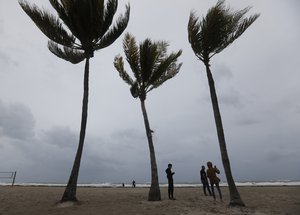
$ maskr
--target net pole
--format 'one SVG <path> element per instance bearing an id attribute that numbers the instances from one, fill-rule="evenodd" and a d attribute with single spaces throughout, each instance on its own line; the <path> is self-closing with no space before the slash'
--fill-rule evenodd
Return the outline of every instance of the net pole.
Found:
<path id="1" fill-rule="evenodd" d="M 17 171 L 15 171 L 14 174 L 12 184 L 12 188 L 14 185 Z"/>

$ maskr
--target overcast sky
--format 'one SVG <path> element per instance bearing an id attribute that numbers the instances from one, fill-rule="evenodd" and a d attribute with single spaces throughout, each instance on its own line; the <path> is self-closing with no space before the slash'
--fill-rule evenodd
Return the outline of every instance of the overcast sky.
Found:
<path id="1" fill-rule="evenodd" d="M 233 174 L 236 181 L 273 180 L 300 180 L 300 76 L 299 65 L 300 35 L 299 14 L 300 4 L 298 0 L 226 0 L 227 4 L 236 9 L 253 6 L 248 14 L 261 13 L 259 19 L 237 40 L 223 52 L 215 56 L 211 62 Z M 77 147 L 79 134 L 83 88 L 83 78 L 84 62 L 74 65 L 55 56 L 47 49 L 47 39 L 22 10 L 16 0 L 0 0 L 0 171 L 17 171 L 17 182 L 54 182 L 67 183 Z M 174 177 L 175 182 L 199 182 L 199 168 L 209 160 L 220 168 L 222 181 L 226 180 L 222 164 L 204 65 L 194 55 L 187 38 L 187 27 L 190 11 L 194 9 L 199 17 L 204 16 L 209 8 L 215 4 L 217 0 L 123 0 L 119 1 L 118 14 L 124 12 L 125 4 L 130 2 L 131 10 L 129 25 L 125 31 L 133 34 L 139 43 L 148 37 L 154 40 L 167 40 L 170 44 L 168 51 L 176 51 L 182 49 L 183 53 L 179 60 L 183 65 L 178 75 L 157 89 L 150 92 L 145 102 L 151 126 L 154 131 L 154 141 L 160 181 L 166 182 L 165 170 L 169 162 L 173 163 Z M 123 34 L 114 44 L 105 49 L 98 51 L 90 62 L 90 96 L 87 132 L 79 178 L 79 182 L 129 182 L 134 179 L 139 183 L 150 181 L 150 158 L 141 109 L 139 101 L 131 96 L 128 85 L 121 80 L 113 65 L 113 59 L 118 54 L 123 54 L 122 44 Z M 33 3 L 53 11 L 47 0 L 29 0 Z"/>

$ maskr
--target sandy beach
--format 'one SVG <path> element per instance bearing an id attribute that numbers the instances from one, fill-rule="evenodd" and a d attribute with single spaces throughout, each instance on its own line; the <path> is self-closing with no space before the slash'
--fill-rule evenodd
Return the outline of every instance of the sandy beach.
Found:
<path id="1" fill-rule="evenodd" d="M 96 188 L 82 187 L 78 188 L 77 195 L 79 202 L 75 204 L 67 203 L 61 204 L 57 204 L 64 190 L 64 187 L 47 187 L 17 186 L 13 187 L 5 186 L 0 186 L 0 215 L 97 215 L 101 214 L 106 215 L 179 215 L 210 215 L 214 214 L 237 215 L 266 215 L 264 214 L 273 215 L 300 215 L 300 186 L 286 187 L 287 186 L 270 187 L 240 187 L 238 188 L 243 199 L 247 206 L 242 208 L 232 208 L 228 207 L 229 198 L 227 186 L 221 188 L 224 195 L 224 202 L 214 201 L 210 196 L 204 196 L 201 188 L 175 188 L 175 192 L 176 200 L 167 200 L 167 188 L 161 188 L 162 197 L 162 201 L 158 202 L 151 202 L 147 201 L 148 188 Z"/>

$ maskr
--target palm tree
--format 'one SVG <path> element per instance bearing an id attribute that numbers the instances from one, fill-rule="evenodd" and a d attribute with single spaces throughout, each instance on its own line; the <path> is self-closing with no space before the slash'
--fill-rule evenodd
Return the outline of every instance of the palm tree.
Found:
<path id="1" fill-rule="evenodd" d="M 113 19 L 117 9 L 118 0 L 108 0 L 105 6 L 104 0 L 49 0 L 52 6 L 56 11 L 59 17 L 57 17 L 44 10 L 39 9 L 36 5 L 31 5 L 24 0 L 19 0 L 19 4 L 26 13 L 43 33 L 49 38 L 48 47 L 50 51 L 58 57 L 76 64 L 85 59 L 84 82 L 84 88 L 82 108 L 81 127 L 78 147 L 70 177 L 61 201 L 77 201 L 76 194 L 79 171 L 85 136 L 88 109 L 89 75 L 89 59 L 94 56 L 94 52 L 110 45 L 120 36 L 127 26 L 129 19 L 130 9 L 129 5 L 126 5 L 126 10 L 124 15 L 120 15 L 113 27 L 111 27 Z"/>
<path id="2" fill-rule="evenodd" d="M 217 131 L 223 166 L 224 166 L 225 173 L 229 187 L 230 195 L 230 206 L 238 205 L 243 206 L 245 205 L 240 196 L 235 184 L 232 174 L 228 155 L 226 145 L 223 127 L 218 102 L 217 96 L 214 84 L 214 80 L 210 68 L 210 60 L 215 54 L 219 53 L 228 46 L 244 32 L 259 16 L 257 13 L 249 18 L 244 18 L 244 15 L 251 9 L 248 7 L 242 10 L 236 11 L 231 11 L 230 8 L 225 6 L 225 0 L 219 0 L 216 5 L 209 10 L 206 16 L 200 20 L 196 17 L 194 12 L 191 12 L 188 25 L 188 38 L 195 55 L 205 64 L 211 98 Z"/>
<path id="3" fill-rule="evenodd" d="M 134 37 L 127 32 L 123 41 L 123 46 L 127 61 L 134 75 L 135 79 L 134 81 L 129 74 L 124 69 L 124 64 L 122 56 L 119 55 L 114 58 L 114 65 L 120 76 L 125 82 L 131 86 L 130 90 L 133 97 L 135 98 L 139 98 L 141 102 L 141 106 L 150 152 L 151 174 L 151 185 L 148 197 L 148 201 L 157 201 L 161 200 L 156 159 L 152 136 L 153 131 L 151 130 L 145 105 L 146 95 L 152 90 L 162 85 L 164 82 L 173 77 L 178 73 L 182 64 L 176 64 L 177 58 L 181 55 L 182 51 L 180 50 L 176 53 L 167 54 L 168 43 L 164 41 L 153 42 L 149 39 L 146 39 L 142 44 L 141 42 L 138 48 Z"/>

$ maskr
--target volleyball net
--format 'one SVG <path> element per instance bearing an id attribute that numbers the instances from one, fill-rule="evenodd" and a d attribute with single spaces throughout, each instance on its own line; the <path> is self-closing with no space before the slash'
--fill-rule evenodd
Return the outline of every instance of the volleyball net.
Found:
<path id="1" fill-rule="evenodd" d="M 0 179 L 11 180 L 11 186 L 14 186 L 16 175 L 17 172 L 15 171 L 10 171 L 12 172 L 6 171 L 8 172 L 0 172 Z"/>

